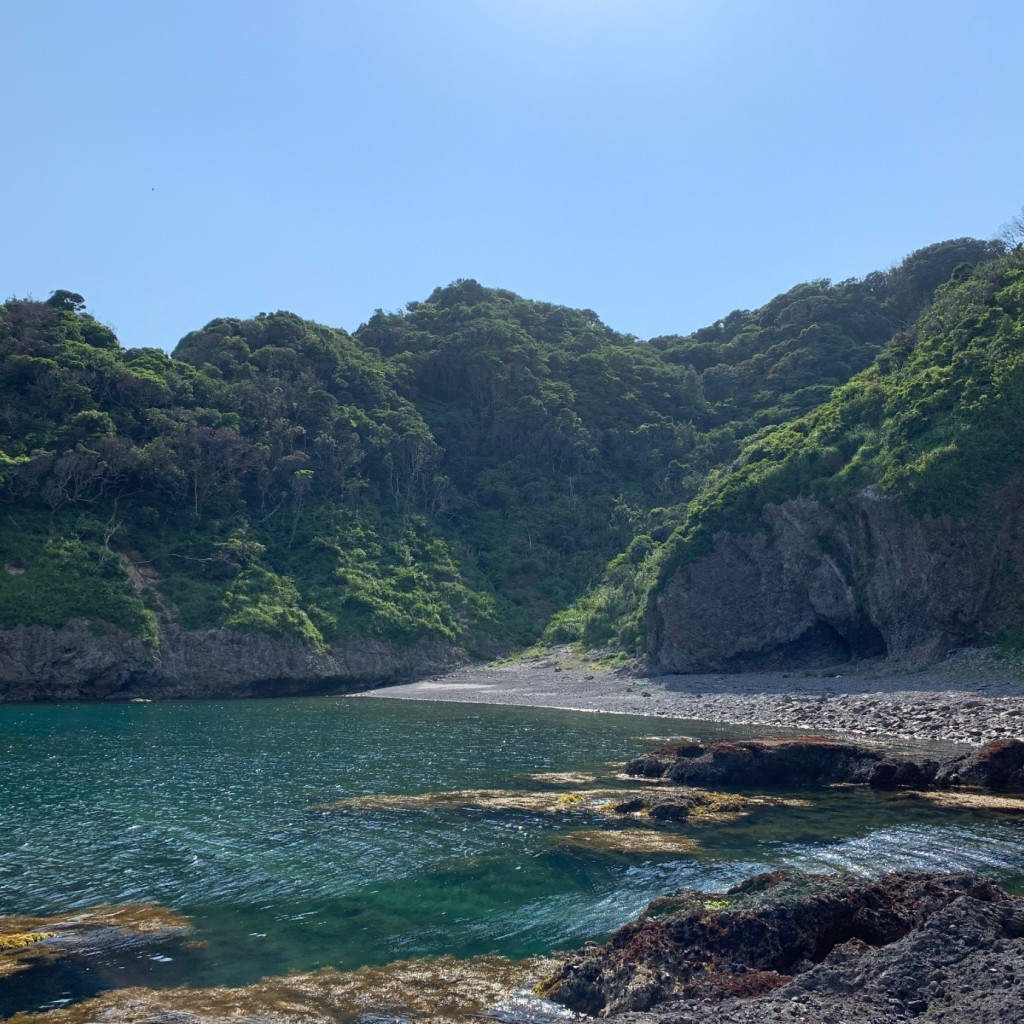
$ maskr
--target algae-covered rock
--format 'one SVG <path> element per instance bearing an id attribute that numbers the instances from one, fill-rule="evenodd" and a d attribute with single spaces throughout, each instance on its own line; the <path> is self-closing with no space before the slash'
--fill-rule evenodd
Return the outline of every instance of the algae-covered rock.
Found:
<path id="1" fill-rule="evenodd" d="M 543 785 L 561 786 L 572 785 L 586 785 L 597 781 L 597 776 L 591 773 L 569 771 L 563 772 L 552 771 L 554 772 L 534 773 L 528 774 L 526 778 Z"/>
<path id="2" fill-rule="evenodd" d="M 1024 797 L 988 793 L 957 790 L 934 790 L 930 791 L 909 791 L 901 797 L 927 801 L 940 807 L 963 809 L 986 813 L 993 813 L 1001 815 L 1013 815 L 1024 817 Z"/>
<path id="3" fill-rule="evenodd" d="M 842 876 L 813 876 L 789 871 L 758 876 L 722 894 L 685 890 L 652 904 L 643 916 L 614 933 L 603 947 L 586 947 L 568 959 L 538 989 L 543 995 L 579 1012 L 603 1016 L 630 1010 L 643 1011 L 674 998 L 714 1003 L 736 997 L 747 999 L 766 995 L 830 956 L 857 947 L 888 947 L 923 927 L 932 916 L 955 905 L 971 912 L 978 907 L 998 907 L 993 924 L 1004 940 L 1024 935 L 1024 904 L 990 881 L 969 873 L 939 874 L 900 872 L 872 880 Z M 909 982 L 905 998 L 914 988 Z"/>
<path id="4" fill-rule="evenodd" d="M 648 828 L 624 828 L 622 829 L 579 830 L 561 834 L 554 839 L 555 846 L 592 852 L 633 855 L 690 855 L 700 850 L 700 842 L 690 836 L 668 831 Z"/>
<path id="5" fill-rule="evenodd" d="M 357 1021 L 415 1020 L 425 1024 L 462 1024 L 473 1015 L 480 1015 L 553 970 L 557 962 L 547 957 L 514 962 L 498 956 L 485 956 L 464 960 L 446 957 L 401 961 L 383 966 L 370 966 L 347 972 L 329 969 L 266 979 L 242 988 L 177 988 L 161 990 L 138 988 L 117 990 L 69 1007 L 40 1014 L 18 1014 L 8 1024 L 91 1024 L 100 1020 L 122 1024 L 155 1024 L 158 1020 L 180 1024 L 220 1024 L 231 1021 L 271 1024 L 350 1024 Z"/>
<path id="6" fill-rule="evenodd" d="M 157 904 L 130 904 L 118 906 L 103 906 L 47 917 L 37 917 L 21 915 L 0 917 L 0 979 L 37 964 L 74 955 L 91 956 L 108 950 L 130 948 L 136 945 L 182 936 L 192 930 L 189 920 Z"/>
<path id="7" fill-rule="evenodd" d="M 577 813 L 615 820 L 626 817 L 652 823 L 678 822 L 687 819 L 706 819 L 729 820 L 758 808 L 794 804 L 792 800 L 763 796 L 748 796 L 673 787 L 672 791 L 663 790 L 606 788 L 556 791 L 476 790 L 443 791 L 412 795 L 376 794 L 353 797 L 313 806 L 310 810 L 316 812 L 355 810 L 424 810 L 442 808 L 517 811 L 551 815 Z"/>
<path id="8" fill-rule="evenodd" d="M 531 791 L 521 790 L 483 789 L 428 792 L 421 794 L 371 794 L 314 805 L 310 810 L 324 812 L 350 810 L 393 810 L 478 809 L 500 811 L 518 811 L 543 814 L 556 814 L 576 812 L 606 816 L 612 814 L 609 804 L 625 791 L 612 789 L 560 790 Z"/>

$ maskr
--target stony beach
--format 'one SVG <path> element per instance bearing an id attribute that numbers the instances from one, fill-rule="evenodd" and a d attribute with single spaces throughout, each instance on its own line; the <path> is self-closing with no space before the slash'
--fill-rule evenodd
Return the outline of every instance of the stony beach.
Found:
<path id="1" fill-rule="evenodd" d="M 368 691 L 360 696 L 559 708 L 596 712 L 638 714 L 667 719 L 704 720 L 770 729 L 799 729 L 850 736 L 980 744 L 1002 738 L 1024 738 L 1024 665 L 991 649 L 964 650 L 924 669 L 912 669 L 885 662 L 865 662 L 828 669 L 776 672 L 643 677 L 631 672 L 603 670 L 568 648 L 557 648 L 540 657 L 503 664 L 468 666 L 441 677 Z"/>

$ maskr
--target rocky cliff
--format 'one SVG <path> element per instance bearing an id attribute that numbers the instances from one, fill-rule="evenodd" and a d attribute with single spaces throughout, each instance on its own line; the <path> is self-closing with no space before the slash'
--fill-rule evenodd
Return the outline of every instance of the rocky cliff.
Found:
<path id="1" fill-rule="evenodd" d="M 161 630 L 159 643 L 154 646 L 109 627 L 99 633 L 82 620 L 74 620 L 57 630 L 39 627 L 22 627 L 0 632 L 0 701 L 203 698 L 289 696 L 352 691 L 449 670 L 466 660 L 460 649 L 434 640 L 403 646 L 357 636 L 319 651 L 292 640 L 219 629 L 185 630 L 169 624 Z"/>
<path id="2" fill-rule="evenodd" d="M 985 499 L 969 517 L 915 516 L 902 500 L 870 486 L 849 499 L 828 503 L 804 498 L 764 506 L 760 528 L 749 534 L 718 533 L 711 552 L 677 569 L 648 603 L 646 615 L 648 661 L 652 672 L 740 671 L 764 668 L 812 667 L 883 655 L 909 663 L 927 663 L 941 657 L 947 650 L 992 639 L 1014 616 L 1024 580 L 1024 534 L 1018 511 L 1024 490 L 1018 482 Z"/>

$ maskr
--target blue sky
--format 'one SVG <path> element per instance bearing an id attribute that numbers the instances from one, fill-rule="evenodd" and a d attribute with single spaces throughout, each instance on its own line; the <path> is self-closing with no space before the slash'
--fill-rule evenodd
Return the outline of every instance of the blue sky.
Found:
<path id="1" fill-rule="evenodd" d="M 1024 17 L 1021 0 L 981 0 L 974 5 L 936 0 L 527 0 L 71 0 L 7 0 L 1 5 L 0 88 L 8 101 L 0 177 L 4 200 L 0 279 L 3 294 L 44 298 L 56 287 L 80 291 L 97 317 L 115 327 L 124 345 L 166 347 L 216 316 L 245 316 L 281 308 L 351 331 L 377 308 L 396 309 L 461 276 L 561 304 L 593 308 L 612 327 L 644 337 L 693 330 L 737 308 L 757 306 L 799 280 L 861 276 L 931 242 L 963 235 L 989 237 L 1024 204 L 1024 146 L 1019 59 Z"/>

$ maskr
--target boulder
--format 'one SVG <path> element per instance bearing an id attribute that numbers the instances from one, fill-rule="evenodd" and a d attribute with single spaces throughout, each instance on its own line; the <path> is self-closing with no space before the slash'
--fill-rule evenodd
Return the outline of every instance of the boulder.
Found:
<path id="1" fill-rule="evenodd" d="M 713 741 L 698 751 L 689 746 L 681 754 L 674 748 L 664 748 L 627 762 L 626 773 L 650 778 L 664 777 L 679 785 L 739 788 L 795 788 L 843 783 L 859 783 L 882 789 L 926 787 L 933 782 L 940 762 L 929 760 L 916 761 L 895 757 L 875 748 L 818 737 L 744 740 L 722 739 Z"/>
<path id="2" fill-rule="evenodd" d="M 947 961 L 969 956 L 975 950 L 960 937 L 968 921 L 979 919 L 990 934 L 988 952 L 998 942 L 1017 941 L 1024 932 L 1024 903 L 992 882 L 971 873 L 942 874 L 899 872 L 873 880 L 843 876 L 814 876 L 792 871 L 757 876 L 721 894 L 684 890 L 652 903 L 640 918 L 615 932 L 602 947 L 583 947 L 538 988 L 545 996 L 575 1011 L 597 1016 L 646 1010 L 671 1001 L 687 1000 L 692 1011 L 697 1005 L 752 1001 L 754 1014 L 735 1018 L 706 1008 L 688 1020 L 765 1020 L 754 1009 L 759 1000 L 779 990 L 790 992 L 820 964 L 810 986 L 803 984 L 798 1001 L 827 982 L 841 996 L 840 1007 L 850 1020 L 875 1019 L 859 1015 L 850 990 L 879 986 L 904 1016 L 911 1003 L 935 998 L 929 986 L 935 971 Z M 898 969 L 908 938 L 919 936 L 937 916 L 942 916 L 942 955 L 933 952 L 932 968 L 907 974 Z M 866 976 L 864 953 L 891 948 L 892 955 L 877 960 L 873 976 Z M 1017 993 L 1024 979 L 1014 976 Z M 673 1014 L 684 1004 L 672 1002 Z M 999 974 L 999 994 L 1005 994 Z"/>

